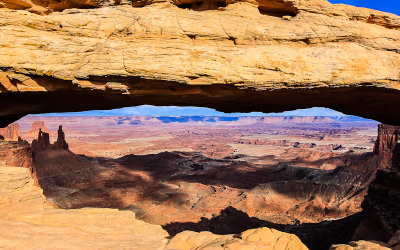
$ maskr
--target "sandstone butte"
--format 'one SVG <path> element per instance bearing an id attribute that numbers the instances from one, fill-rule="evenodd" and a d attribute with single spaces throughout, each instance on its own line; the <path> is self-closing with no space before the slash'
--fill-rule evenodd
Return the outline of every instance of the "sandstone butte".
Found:
<path id="1" fill-rule="evenodd" d="M 44 121 L 36 121 L 32 123 L 32 127 L 24 136 L 24 138 L 36 138 L 38 135 L 40 129 L 43 132 L 47 133 L 51 136 L 53 136 L 53 134 L 49 131 L 47 127 L 45 126 Z"/>
<path id="2" fill-rule="evenodd" d="M 1 126 L 5 126 L 25 114 L 60 111 L 71 111 L 129 106 L 144 104 L 165 105 L 192 105 L 213 107 L 223 111 L 262 111 L 266 112 L 317 106 L 329 107 L 346 113 L 372 118 L 388 124 L 399 125 L 400 110 L 389 108 L 400 105 L 400 16 L 368 9 L 339 4 L 331 4 L 325 0 L 247 0 L 243 1 L 221 0 L 196 1 L 192 0 L 142 0 L 138 1 L 88 0 L 60 1 L 0 0 L 0 75 L 0 106 Z"/>
<path id="3" fill-rule="evenodd" d="M 234 250 L 255 249 L 308 249 L 295 235 L 284 233 L 273 229 L 265 228 L 251 229 L 244 232 L 239 237 L 232 235 L 216 235 L 209 232 L 198 233 L 189 231 L 185 231 L 177 235 L 170 240 L 166 239 L 169 234 L 158 225 L 154 225 L 135 219 L 135 214 L 130 211 L 120 211 L 116 209 L 94 208 L 72 209 L 68 210 L 54 208 L 51 203 L 46 202 L 41 189 L 35 185 L 33 180 L 29 175 L 29 168 L 4 166 L 0 164 L 0 248 L 9 249 L 137 249 L 167 249 L 172 250 L 207 249 L 229 249 Z"/>

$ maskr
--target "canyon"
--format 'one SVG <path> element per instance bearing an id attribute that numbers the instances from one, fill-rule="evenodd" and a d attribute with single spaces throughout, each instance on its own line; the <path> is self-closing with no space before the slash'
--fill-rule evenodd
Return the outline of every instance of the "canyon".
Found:
<path id="1" fill-rule="evenodd" d="M 387 167 L 387 157 L 393 150 L 391 145 L 397 132 L 395 127 L 379 125 L 378 138 L 376 132 L 377 122 L 353 117 L 137 117 L 133 116 L 107 117 L 73 117 L 29 116 L 18 121 L 23 133 L 35 129 L 39 136 L 30 142 L 16 142 L 16 152 L 10 157 L 9 142 L 0 147 L 1 159 L 17 158 L 19 162 L 6 164 L 27 167 L 30 171 L 35 183 L 41 187 L 48 203 L 63 209 L 81 209 L 87 207 L 113 208 L 133 212 L 137 219 L 162 226 L 171 237 L 189 231 L 209 231 L 218 235 L 239 234 L 249 229 L 266 227 L 297 235 L 309 249 L 327 249 L 333 244 L 348 243 L 355 234 L 360 239 L 366 239 L 358 229 L 359 222 L 363 223 L 367 199 L 368 187 L 375 177 L 376 172 Z M 387 241 L 395 234 L 392 229 L 390 234 L 369 240 Z M 366 235 L 376 230 L 363 227 Z M 41 129 L 46 129 L 56 136 L 50 136 Z M 82 155 L 83 147 L 88 155 Z M 30 163 L 22 166 L 21 161 Z"/>

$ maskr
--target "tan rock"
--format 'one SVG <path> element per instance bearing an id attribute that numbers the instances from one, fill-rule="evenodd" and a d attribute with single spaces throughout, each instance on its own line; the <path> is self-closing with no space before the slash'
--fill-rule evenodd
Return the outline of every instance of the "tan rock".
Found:
<path id="1" fill-rule="evenodd" d="M 354 241 L 349 243 L 349 245 L 343 244 L 334 245 L 330 247 L 330 250 L 387 250 L 392 249 L 387 247 L 383 244 L 385 243 L 360 240 L 361 241 Z"/>
<path id="2" fill-rule="evenodd" d="M 240 238 L 233 235 L 216 235 L 205 231 L 200 233 L 189 231 L 185 231 L 178 234 L 170 240 L 166 248 L 167 249 L 187 250 L 192 249 L 219 249 L 242 250 L 247 250 L 266 249 L 270 250 L 274 249 L 278 250 L 291 249 L 308 249 L 300 240 L 297 236 L 272 229 L 266 228 L 260 228 L 256 229 L 251 229 L 246 231 L 241 234 Z"/>
<path id="3" fill-rule="evenodd" d="M 10 167 L 0 166 L 0 248 L 9 249 L 108 249 L 163 249 L 166 242 L 165 238 L 168 234 L 158 225 L 152 225 L 135 219 L 134 213 L 129 211 L 119 211 L 115 209 L 89 208 L 71 210 L 57 209 L 51 207 L 42 194 L 42 190 L 33 184 L 33 180 L 29 176 L 29 170 L 25 168 Z"/>
<path id="4" fill-rule="evenodd" d="M 318 87 L 322 94 L 342 93 L 337 87 L 353 87 L 373 92 L 374 103 L 369 110 L 370 117 L 389 124 L 397 123 L 387 114 L 382 114 L 388 105 L 394 105 L 400 85 L 400 17 L 388 13 L 342 5 L 333 5 L 324 0 L 225 1 L 205 1 L 199 5 L 193 0 L 120 2 L 91 0 L 53 1 L 1 0 L 5 8 L 0 9 L 0 68 L 0 114 L 10 120 L 27 113 L 66 110 L 45 101 L 74 94 L 80 96 L 73 101 L 72 109 L 87 109 L 88 95 L 102 95 L 108 101 L 100 101 L 95 108 L 115 108 L 117 102 L 121 106 L 146 104 L 165 105 L 199 105 L 203 103 L 221 109 L 222 105 L 214 103 L 219 98 L 236 98 L 235 93 L 242 91 L 279 90 L 294 89 L 313 94 Z M 336 105 L 324 98 L 310 97 L 307 103 L 298 101 L 291 104 L 290 109 L 316 105 L 340 109 L 344 112 L 366 116 L 364 111 L 352 106 L 369 104 L 359 102 Z M 281 110 L 282 104 L 273 103 L 256 104 L 246 109 L 268 112 Z M 30 10 L 37 7 L 47 9 L 42 13 L 53 12 L 48 15 L 39 15 L 23 10 L 12 11 L 6 8 Z M 353 93 L 349 99 L 342 96 L 330 98 L 349 102 L 353 99 L 368 100 L 364 96 L 355 98 Z M 395 94 L 391 99 L 382 97 L 375 92 L 391 91 Z M 27 92 L 23 100 L 10 92 Z M 228 111 L 240 111 L 229 104 Z M 86 9 L 69 9 L 74 7 Z"/>
<path id="5" fill-rule="evenodd" d="M 323 0 L 308 1 L 289 1 L 272 6 L 263 15 L 257 7 L 267 8 L 269 2 L 240 2 L 229 4 L 223 11 L 211 10 L 199 12 L 180 8 L 171 3 L 153 4 L 140 9 L 127 6 L 106 7 L 98 9 L 75 9 L 40 17 L 25 11 L 11 11 L 4 9 L 0 10 L 1 40 L 0 55 L 3 59 L 0 66 L 7 69 L 1 76 L 19 80 L 17 86 L 20 91 L 52 91 L 48 86 L 38 86 L 31 76 L 48 76 L 61 79 L 87 79 L 91 76 L 131 76 L 193 84 L 203 83 L 214 84 L 226 84 L 263 89 L 290 87 L 338 86 L 367 83 L 398 89 L 400 61 L 399 53 L 400 33 L 396 26 L 400 18 L 395 15 L 352 7 L 332 5 Z M 368 19 L 368 15 L 381 18 L 373 24 L 350 20 L 346 12 L 362 15 L 358 20 Z M 296 10 L 295 16 L 288 21 L 287 4 Z M 4 79 L 2 83 L 10 91 L 16 90 Z M 283 18 L 277 17 L 278 13 L 284 13 Z M 339 13 L 332 17 L 332 10 Z M 81 86 L 85 88 L 91 85 L 86 83 Z M 381 20 L 390 20 L 386 24 Z"/>

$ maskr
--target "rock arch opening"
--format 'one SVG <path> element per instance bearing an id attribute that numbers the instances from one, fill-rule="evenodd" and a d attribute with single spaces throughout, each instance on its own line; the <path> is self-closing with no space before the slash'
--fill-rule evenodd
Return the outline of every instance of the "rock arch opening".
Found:
<path id="1" fill-rule="evenodd" d="M 32 169 L 46 196 L 55 204 L 63 208 L 98 207 L 108 207 L 134 211 L 139 219 L 162 225 L 172 235 L 184 230 L 209 231 L 220 234 L 237 233 L 250 228 L 266 226 L 296 234 L 310 249 L 327 249 L 332 243 L 347 243 L 363 218 L 360 208 L 361 202 L 376 171 L 380 166 L 383 151 L 389 154 L 396 151 L 384 145 L 392 145 L 391 129 L 382 127 L 373 153 L 377 122 L 335 113 L 327 115 L 299 116 L 295 114 L 268 116 L 261 114 L 227 114 L 199 115 L 200 110 L 194 108 L 192 115 L 163 114 L 164 110 L 157 115 L 147 116 L 130 115 L 126 113 L 109 113 L 102 111 L 94 116 L 83 114 L 76 116 L 58 114 L 26 117 L 19 121 L 23 139 L 34 140 L 39 132 L 39 137 L 30 150 L 25 142 L 11 152 L 19 157 L 32 150 L 33 154 Z M 329 222 L 322 222 L 326 219 L 343 218 Z"/>
<path id="2" fill-rule="evenodd" d="M 187 1 L 182 1 L 182 3 L 176 4 L 179 8 L 185 9 L 189 9 L 197 11 L 212 10 L 217 10 L 221 8 L 223 8 L 227 6 L 227 2 L 224 0 L 206 0 L 202 1 L 191 1 L 185 2 Z"/>

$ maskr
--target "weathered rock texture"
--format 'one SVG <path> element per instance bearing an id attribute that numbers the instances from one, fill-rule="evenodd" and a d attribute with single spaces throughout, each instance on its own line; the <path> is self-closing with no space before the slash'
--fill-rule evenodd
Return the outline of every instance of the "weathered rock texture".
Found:
<path id="1" fill-rule="evenodd" d="M 347 246 L 346 244 L 334 245 L 329 249 L 331 250 L 389 250 L 392 248 L 387 247 L 384 243 L 376 242 L 365 241 L 361 240 L 362 241 L 356 241 L 350 242 Z"/>
<path id="2" fill-rule="evenodd" d="M 252 229 L 248 230 L 240 234 L 240 237 L 232 235 L 216 235 L 206 231 L 198 233 L 197 232 L 185 231 L 178 234 L 168 242 L 166 249 L 171 250 L 208 249 L 221 249 L 238 250 L 245 249 L 254 250 L 258 249 L 283 250 L 289 249 L 304 250 L 308 249 L 299 239 L 298 237 L 294 235 L 263 227 L 264 228 Z"/>
<path id="3" fill-rule="evenodd" d="M 374 154 L 378 155 L 382 157 L 382 165 L 389 168 L 400 169 L 399 161 L 400 157 L 400 126 L 393 126 L 382 124 L 378 125 L 378 136 L 375 145 L 374 150 Z"/>
<path id="4" fill-rule="evenodd" d="M 0 135 L 4 140 L 17 141 L 20 136 L 19 124 L 18 123 L 14 123 L 9 125 L 5 128 L 0 128 Z"/>
<path id="5" fill-rule="evenodd" d="M 375 144 L 374 153 L 380 157 L 380 164 L 382 169 L 377 172 L 375 179 L 369 186 L 368 193 L 362 204 L 364 216 L 360 224 L 353 237 L 355 239 L 378 240 L 378 241 L 387 242 L 400 230 L 400 216 L 398 212 L 400 211 L 400 170 L 399 165 L 400 153 L 399 149 L 400 127 L 380 124 L 378 127 L 378 136 Z"/>
<path id="6" fill-rule="evenodd" d="M 168 234 L 159 226 L 146 223 L 135 219 L 135 214 L 130 211 L 119 211 L 115 209 L 95 208 L 72 209 L 68 210 L 53 208 L 52 204 L 46 201 L 41 189 L 33 184 L 33 180 L 29 175 L 29 169 L 5 166 L 0 163 L 0 248 L 11 249 L 24 249 L 28 248 L 49 249 L 176 249 L 211 249 L 261 249 L 307 249 L 295 235 L 289 234 L 266 228 L 253 229 L 243 232 L 239 238 L 229 235 L 217 235 L 207 232 L 198 233 L 186 231 L 173 238 L 168 242 L 167 238 Z"/>
<path id="7" fill-rule="evenodd" d="M 4 9 L 0 9 L 0 55 L 2 59 L 0 63 L 0 112 L 4 125 L 24 114 L 29 113 L 107 108 L 144 104 L 167 105 L 190 105 L 207 106 L 226 111 L 276 111 L 315 106 L 325 106 L 349 113 L 369 117 L 390 124 L 399 124 L 399 110 L 387 108 L 400 105 L 400 17 L 386 13 L 343 5 L 332 5 L 325 0 L 253 1 L 211 1 L 195 2 L 190 0 L 174 1 L 42 1 L 38 2 L 3 0 Z M 38 15 L 24 10 L 12 11 L 8 8 L 29 10 L 42 13 L 63 10 L 46 15 Z M 77 7 L 86 9 L 67 9 Z"/>
<path id="8" fill-rule="evenodd" d="M 391 170 L 379 170 L 374 181 L 369 185 L 368 194 L 362 204 L 364 216 L 354 236 L 355 239 L 378 240 L 376 241 L 388 242 L 396 233 L 400 228 L 400 213 L 399 215 L 400 207 L 400 175 L 399 171 Z"/>
<path id="9" fill-rule="evenodd" d="M 132 249 L 133 245 L 137 249 L 163 249 L 168 240 L 164 237 L 169 236 L 160 226 L 148 224 L 135 218 L 135 213 L 128 211 L 120 211 L 113 209 L 88 208 L 73 210 L 56 209 L 46 202 L 41 189 L 34 185 L 33 181 L 29 176 L 29 170 L 24 168 L 0 166 L 0 248 L 11 249 L 98 249 Z"/>

